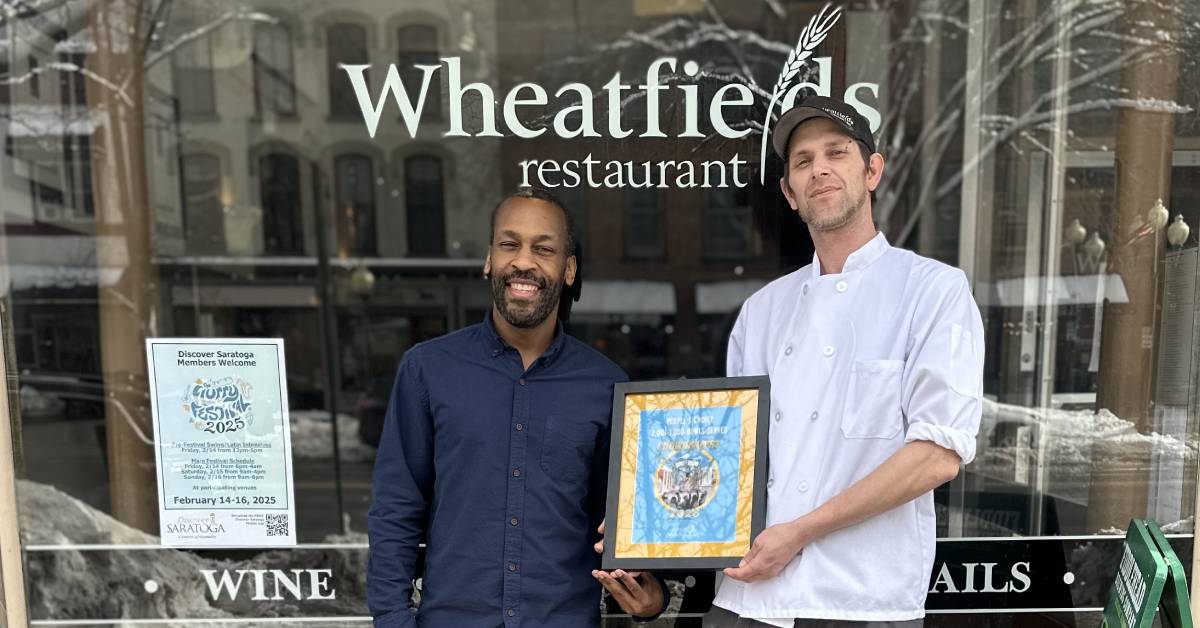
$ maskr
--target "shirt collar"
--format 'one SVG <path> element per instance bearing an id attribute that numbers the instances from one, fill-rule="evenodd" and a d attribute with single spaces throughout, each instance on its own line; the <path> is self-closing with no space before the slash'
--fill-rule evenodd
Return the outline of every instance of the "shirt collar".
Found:
<path id="1" fill-rule="evenodd" d="M 864 269 L 876 260 L 891 247 L 883 232 L 877 232 L 875 236 L 850 254 L 843 265 L 842 273 Z M 814 251 L 812 266 L 812 278 L 817 280 L 821 275 L 821 264 L 818 256 Z"/>
<path id="2" fill-rule="evenodd" d="M 512 348 L 499 334 L 496 329 L 492 317 L 495 308 L 489 308 L 485 314 L 483 323 L 485 330 L 485 337 L 491 356 L 496 357 L 503 354 L 505 350 Z M 549 362 L 561 352 L 565 343 L 565 334 L 562 320 L 556 319 L 554 336 L 551 343 L 539 359 L 545 362 Z"/>

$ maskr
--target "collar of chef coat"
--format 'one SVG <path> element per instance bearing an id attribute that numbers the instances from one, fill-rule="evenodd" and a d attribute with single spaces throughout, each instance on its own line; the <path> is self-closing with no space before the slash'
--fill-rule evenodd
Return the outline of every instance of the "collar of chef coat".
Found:
<path id="1" fill-rule="evenodd" d="M 857 249 L 848 256 L 843 266 L 842 273 L 846 273 L 864 269 L 879 258 L 885 252 L 890 248 L 890 244 L 882 232 L 877 232 L 875 236 Z M 814 251 L 812 265 L 812 279 L 820 279 L 822 265 L 818 255 Z"/>

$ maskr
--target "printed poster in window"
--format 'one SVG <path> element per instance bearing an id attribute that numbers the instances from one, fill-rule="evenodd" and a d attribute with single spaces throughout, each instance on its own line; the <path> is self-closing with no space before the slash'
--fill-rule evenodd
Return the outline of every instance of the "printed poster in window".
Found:
<path id="1" fill-rule="evenodd" d="M 157 466 L 161 544 L 188 547 L 254 547 L 291 546 L 296 544 L 295 511 L 283 341 L 279 339 L 181 339 L 159 338 L 146 341 Z"/>

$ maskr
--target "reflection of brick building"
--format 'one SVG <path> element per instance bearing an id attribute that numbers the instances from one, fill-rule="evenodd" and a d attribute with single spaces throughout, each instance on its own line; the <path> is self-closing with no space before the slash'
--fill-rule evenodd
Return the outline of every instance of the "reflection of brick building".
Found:
<path id="1" fill-rule="evenodd" d="M 795 219 L 777 208 L 783 199 L 773 189 L 764 193 L 752 171 L 741 172 L 740 179 L 753 181 L 751 188 L 680 188 L 673 186 L 650 188 L 590 188 L 585 180 L 579 187 L 553 189 L 575 213 L 584 245 L 585 272 L 584 295 L 572 316 L 574 331 L 618 361 L 634 377 L 724 374 L 724 345 L 733 314 L 746 296 L 778 274 L 782 265 L 806 263 L 811 247 Z M 651 2 L 564 6 L 545 2 L 520 5 L 504 12 L 499 19 L 499 83 L 503 92 L 522 82 L 540 83 L 551 95 L 566 82 L 581 82 L 592 88 L 594 125 L 601 137 L 562 139 L 549 130 L 536 139 L 504 138 L 501 151 L 501 176 L 507 189 L 522 183 L 521 160 L 582 160 L 588 155 L 602 163 L 611 160 L 641 162 L 727 160 L 736 153 L 754 169 L 758 160 L 757 133 L 740 140 L 677 138 L 685 122 L 681 91 L 676 86 L 660 92 L 659 123 L 667 138 L 640 138 L 648 123 L 645 100 L 633 98 L 621 110 L 621 127 L 633 133 L 623 140 L 610 137 L 608 99 L 602 86 L 620 71 L 622 84 L 636 87 L 646 81 L 647 68 L 658 56 L 676 56 L 681 79 L 683 62 L 697 59 L 708 72 L 733 71 L 730 55 L 696 47 L 669 53 L 635 43 L 628 33 L 650 31 L 674 18 L 690 19 L 696 3 L 671 3 L 674 14 Z M 707 107 L 720 82 L 686 80 L 697 89 L 700 132 L 713 134 Z M 726 107 L 727 120 L 760 117 L 763 104 L 752 107 Z M 746 15 L 746 27 L 761 28 L 763 21 Z M 669 85 L 671 70 L 663 68 L 662 82 Z M 573 97 L 557 102 L 560 107 L 578 103 Z M 553 99 L 546 111 L 556 111 Z"/>
<path id="2" fill-rule="evenodd" d="M 378 432 L 396 360 L 412 343 L 479 320 L 491 301 L 480 271 L 491 205 L 520 182 L 522 160 L 725 161 L 735 154 L 757 167 L 758 130 L 741 140 L 676 138 L 686 119 L 677 85 L 663 92 L 658 112 L 666 138 L 637 137 L 649 120 L 643 99 L 631 99 L 621 115 L 630 138 L 610 139 L 603 84 L 620 71 L 623 85 L 638 86 L 654 58 L 694 60 L 709 74 L 695 83 L 701 131 L 709 132 L 708 107 L 721 83 L 749 73 L 767 87 L 819 1 L 633 0 L 618 2 L 371 0 L 313 3 L 264 0 L 7 2 L 0 26 L 0 199 L 0 291 L 9 303 L 26 473 L 126 522 L 152 528 L 137 512 L 154 511 L 150 449 L 131 432 L 145 388 L 140 340 L 145 335 L 283 336 L 288 354 L 299 525 L 305 543 L 337 530 L 340 500 L 358 530 L 369 499 L 370 430 L 333 430 L 323 406 L 341 391 L 340 408 Z M 938 495 L 942 535 L 1089 534 L 1145 515 L 1190 526 L 1196 471 L 1185 454 L 1196 444 L 1195 280 L 1200 162 L 1196 2 L 853 2 L 818 54 L 834 59 L 824 83 L 835 96 L 859 81 L 878 84 L 888 166 L 877 221 L 893 243 L 966 268 L 987 324 L 986 404 L 977 462 Z M 773 182 L 764 189 L 556 189 L 579 218 L 585 249 L 585 299 L 576 306 L 572 330 L 639 378 L 720 374 L 730 315 L 751 290 L 812 256 L 805 228 L 785 210 Z M 494 104 L 503 137 L 444 137 L 450 109 L 443 72 L 438 73 L 416 138 L 409 136 L 393 103 L 371 139 L 336 63 L 370 64 L 373 82 L 393 62 L 412 85 L 412 65 L 459 57 L 465 82 L 482 82 L 500 97 L 522 81 L 554 89 L 573 80 L 592 87 L 597 138 L 514 138 Z M 170 9 L 148 39 L 143 101 L 113 142 L 109 88 L 78 70 L 106 72 L 121 55 L 88 32 L 88 19 L 131 6 Z M 1193 238 L 1177 249 L 1143 224 L 1156 198 L 1193 226 Z M 101 148 L 140 142 L 145 154 L 115 160 Z M 757 124 L 764 98 L 728 112 Z M 711 599 L 693 589 L 684 613 L 703 612 Z M 113 172 L 139 191 L 109 194 Z M 480 102 L 466 96 L 467 126 L 478 123 Z M 341 464 L 334 466 L 331 434 L 341 434 Z M 26 583 L 49 592 L 62 577 Z M 152 312 L 127 297 L 149 293 Z M 60 555 L 44 546 L 29 557 Z"/>
<path id="3" fill-rule="evenodd" d="M 384 390 L 397 359 L 412 343 L 480 319 L 491 299 L 477 272 L 487 244 L 487 213 L 498 197 L 522 181 L 522 160 L 726 161 L 735 154 L 757 167 L 758 134 L 740 140 L 677 138 L 687 119 L 679 85 L 696 89 L 700 131 L 711 132 L 707 109 L 721 83 L 751 73 L 760 87 L 771 84 L 802 26 L 824 2 L 764 3 L 633 0 L 623 3 L 461 3 L 357 1 L 297 7 L 279 0 L 176 4 L 145 54 L 144 167 L 133 174 L 149 191 L 153 255 L 123 257 L 119 235 L 145 224 L 97 225 L 96 214 L 105 208 L 97 129 L 106 130 L 96 90 L 107 88 L 71 68 L 101 68 L 82 0 L 19 8 L 0 27 L 0 79 L 0 103 L 5 115 L 0 180 L 6 286 L 11 289 L 18 367 L 36 374 L 65 373 L 94 390 L 105 337 L 124 345 L 123 334 L 100 334 L 100 294 L 131 271 L 153 284 L 156 335 L 280 335 L 287 340 L 294 408 L 322 406 L 330 365 L 340 367 L 343 409 L 372 384 Z M 854 2 L 817 54 L 833 58 L 827 76 L 809 76 L 837 95 L 860 81 L 878 84 L 888 162 L 878 222 L 894 243 L 967 268 L 988 324 L 987 391 L 1006 404 L 1091 406 L 1106 367 L 1113 402 L 1130 403 L 1120 415 L 1147 415 L 1165 310 L 1157 276 L 1163 237 L 1140 236 L 1137 272 L 1113 268 L 1157 196 L 1194 226 L 1200 217 L 1188 204 L 1200 182 L 1196 115 L 1148 111 L 1120 112 L 1124 81 L 1168 75 L 1130 61 L 1137 21 L 1115 20 L 1095 28 L 1055 19 L 1061 1 L 1005 10 L 1002 3 L 905 3 L 879 11 L 877 3 Z M 579 217 L 585 260 L 584 300 L 575 307 L 573 331 L 615 359 L 636 378 L 720 373 L 730 315 L 756 286 L 811 259 L 808 238 L 771 183 L 766 189 L 580 188 L 555 190 Z M 370 63 L 373 81 L 393 61 L 411 84 L 413 64 L 459 57 L 465 82 L 484 82 L 498 98 L 523 81 L 554 89 L 574 80 L 592 88 L 595 138 L 515 138 L 494 106 L 503 137 L 444 137 L 450 109 L 443 73 L 439 71 L 416 138 L 410 138 L 393 103 L 371 139 L 336 63 Z M 618 71 L 625 86 L 639 86 L 653 60 L 665 55 L 698 62 L 705 74 L 662 91 L 658 111 L 665 138 L 639 137 L 649 121 L 644 99 L 632 97 L 621 112 L 628 138 L 611 139 L 604 84 Z M 1184 38 L 1157 47 L 1179 57 L 1178 83 L 1132 85 L 1160 102 L 1186 103 L 1195 90 L 1194 27 Z M 334 325 L 321 326 L 320 241 L 332 266 Z M 759 123 L 764 99 L 752 106 L 727 108 L 729 122 Z M 1047 45 L 1069 34 L 1075 61 L 1059 66 Z M 469 129 L 480 117 L 478 95 L 464 97 Z M 1111 3 L 1104 11 L 1155 11 L 1148 3 Z M 1135 356 L 1145 377 L 1128 379 L 1122 355 Z M 29 405 L 51 414 L 57 405 L 34 391 Z M 1106 273 L 1108 306 L 1098 305 L 1096 276 Z M 1081 244 L 1063 239 L 1074 219 L 1085 230 Z M 1103 79 L 1079 83 L 1086 65 L 1104 70 Z M 531 117 L 564 104 L 521 108 Z M 1159 130 L 1154 143 L 1136 136 L 1150 126 Z M 1072 91 L 1048 95 L 1047 86 L 1070 83 Z M 337 335 L 329 356 L 322 340 Z"/>
<path id="4" fill-rule="evenodd" d="M 30 384 L 26 398 L 41 411 L 49 408 L 95 416 L 103 398 L 96 383 L 100 362 L 96 303 L 98 290 L 118 280 L 122 269 L 98 266 L 97 249 L 101 244 L 112 246 L 117 239 L 99 232 L 96 225 L 97 204 L 92 184 L 93 139 L 104 121 L 88 107 L 88 82 L 79 71 L 95 48 L 83 30 L 87 20 L 81 11 L 63 10 L 60 20 L 39 21 L 39 28 L 28 28 L 18 20 L 31 19 L 35 10 L 13 8 L 0 27 L 0 141 L 4 151 L 0 159 L 0 206 L 4 233 L 0 240 L 1 292 L 11 296 L 16 358 Z M 65 395 L 54 400 L 40 392 L 47 388 L 61 388 Z M 146 113 L 157 121 L 163 111 L 150 107 Z M 73 2 L 69 8 L 79 9 L 82 2 Z M 155 174 L 166 174 L 159 163 Z"/>
<path id="5" fill-rule="evenodd" d="M 487 215 L 499 192 L 495 140 L 444 141 L 444 106 L 439 97 L 428 101 L 416 138 L 410 137 L 391 107 L 373 139 L 367 136 L 356 99 L 337 63 L 365 63 L 384 70 L 392 62 L 404 68 L 451 55 L 461 55 L 466 78 L 487 81 L 495 74 L 494 22 L 491 3 L 472 3 L 469 17 L 438 2 L 357 2 L 340 8 L 317 5 L 298 11 L 290 4 L 250 1 L 231 5 L 182 4 L 175 9 L 147 53 L 145 141 L 149 167 L 145 174 L 152 207 L 154 264 L 163 281 L 160 333 L 210 335 L 278 334 L 286 337 L 290 354 L 299 356 L 293 382 L 301 407 L 318 403 L 324 380 L 317 307 L 318 211 L 322 214 L 326 251 L 333 260 L 346 385 L 360 391 L 372 374 L 386 378 L 406 346 L 474 319 L 486 304 L 486 293 L 473 278 L 487 246 Z M 17 316 L 77 322 L 91 361 L 70 371 L 98 371 L 96 316 L 57 316 L 56 299 L 95 308 L 97 278 L 92 193 L 90 135 L 99 123 L 87 108 L 87 90 L 101 88 L 72 70 L 41 71 L 52 64 L 85 66 L 93 45 L 84 20 L 67 8 L 44 19 L 63 18 L 57 35 L 12 37 L 3 68 L 15 76 L 31 72 L 31 79 L 6 88 L 7 135 L 3 195 L 14 288 L 57 291 L 17 310 Z M 21 338 L 21 361 L 60 371 L 68 365 L 38 357 L 48 338 Z M 349 270 L 365 264 L 379 279 L 370 295 L 352 294 Z M 41 328 L 31 320 L 19 326 L 23 337 Z"/>
<path id="6" fill-rule="evenodd" d="M 160 228 L 154 243 L 171 292 L 167 294 L 178 333 L 205 335 L 249 335 L 261 330 L 285 335 L 291 351 L 306 354 L 307 372 L 296 368 L 294 387 L 316 395 L 325 387 L 318 311 L 317 234 L 324 234 L 326 254 L 333 260 L 342 384 L 357 393 L 374 377 L 389 378 L 398 357 L 413 343 L 465 323 L 480 297 L 478 283 L 467 280 L 479 266 L 487 244 L 487 215 L 499 191 L 495 141 L 454 142 L 442 139 L 446 107 L 440 98 L 429 98 L 416 137 L 411 137 L 391 104 L 372 139 L 367 133 L 357 99 L 338 63 L 372 65 L 367 78 L 378 91 L 389 63 L 405 69 L 446 56 L 462 56 L 465 75 L 472 80 L 489 80 L 494 48 L 492 4 L 473 4 L 469 18 L 442 3 L 358 2 L 335 8 L 320 4 L 297 12 L 292 6 L 254 3 L 255 13 L 181 45 L 151 75 L 151 82 L 177 97 L 179 114 L 178 155 L 183 183 L 165 182 L 169 191 L 179 186 L 181 201 L 159 208 L 160 224 L 176 224 L 179 238 Z M 170 33 L 179 36 L 221 17 L 192 6 L 174 16 Z M 368 267 L 377 279 L 374 285 L 350 282 L 352 268 Z M 319 396 L 297 398 L 302 407 L 319 402 Z M 430 92 L 443 93 L 441 80 L 436 78 Z M 404 81 L 412 83 L 411 71 L 401 70 Z"/>
<path id="7" fill-rule="evenodd" d="M 494 156 L 486 141 L 464 145 L 441 141 L 442 103 L 431 98 L 416 137 L 412 139 L 396 118 L 383 121 L 373 139 L 365 133 L 357 100 L 338 64 L 368 63 L 382 70 L 392 63 L 407 67 L 450 54 L 468 36 L 483 50 L 493 49 L 488 5 L 478 6 L 469 25 L 440 3 L 408 3 L 403 10 L 383 2 L 361 2 L 337 9 L 317 8 L 301 12 L 263 4 L 252 17 L 233 20 L 205 36 L 187 41 L 173 51 L 170 62 L 155 66 L 150 81 L 178 99 L 184 200 L 175 221 L 185 226 L 184 244 L 160 240 L 166 255 L 311 256 L 315 254 L 314 206 L 327 210 L 333 247 L 339 257 L 470 257 L 479 255 L 486 239 L 476 223 L 489 207 L 485 196 Z M 176 13 L 167 37 L 184 35 L 222 16 L 193 11 Z M 468 55 L 465 72 L 483 78 L 492 74 L 484 55 Z"/>
<path id="8" fill-rule="evenodd" d="M 444 105 L 439 97 L 426 104 L 425 120 L 414 139 L 390 110 L 372 139 L 337 63 L 410 66 L 448 56 L 462 56 L 464 77 L 488 82 L 495 74 L 494 8 L 491 2 L 472 2 L 468 13 L 438 2 L 356 2 L 340 7 L 248 0 L 236 3 L 176 3 L 144 54 L 144 119 L 130 137 L 144 137 L 145 169 L 132 173 L 148 191 L 151 254 L 134 262 L 158 295 L 152 328 L 138 333 L 161 336 L 277 336 L 285 338 L 292 411 L 320 408 L 328 401 L 330 367 L 339 367 L 340 408 L 357 409 L 377 381 L 389 381 L 399 357 L 411 344 L 479 319 L 488 303 L 486 285 L 477 278 L 488 239 L 487 216 L 500 191 L 496 140 L 444 140 Z M 107 508 L 104 403 L 104 377 L 126 383 L 125 373 L 105 373 L 101 358 L 122 346 L 136 357 L 139 337 L 101 337 L 101 294 L 132 268 L 130 258 L 112 269 L 97 264 L 99 248 L 116 260 L 132 225 L 98 225 L 92 166 L 111 157 L 91 148 L 93 137 L 110 123 L 95 106 L 95 91 L 108 87 L 81 74 L 98 56 L 83 0 L 16 12 L 17 24 L 0 23 L 0 78 L 21 80 L 0 84 L 5 154 L 0 163 L 0 205 L 4 211 L 4 287 L 11 289 L 23 409 L 46 429 L 30 429 L 28 446 L 37 450 L 42 433 L 79 444 L 64 450 L 75 462 L 65 466 L 48 456 L 30 462 L 29 477 L 48 479 Z M 298 493 L 314 507 L 301 509 L 315 533 L 325 528 L 332 487 Z M 321 248 L 329 261 L 333 326 L 321 325 Z M 369 268 L 376 282 L 362 281 L 362 270 Z M 118 304 L 109 310 L 131 318 Z"/>

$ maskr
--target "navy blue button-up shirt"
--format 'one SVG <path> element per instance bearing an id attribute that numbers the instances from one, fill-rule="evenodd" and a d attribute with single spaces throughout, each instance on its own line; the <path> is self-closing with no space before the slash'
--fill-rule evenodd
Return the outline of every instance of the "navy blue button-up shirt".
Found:
<path id="1" fill-rule="evenodd" d="M 605 505 L 613 384 L 627 379 L 621 369 L 596 351 L 558 329 L 548 350 L 526 370 L 518 352 L 497 335 L 489 313 L 484 322 L 412 347 L 401 360 L 374 468 L 374 499 L 369 515 L 368 602 L 377 628 L 495 628 L 590 627 L 598 625 L 601 588 L 590 574 L 600 563 L 592 547 Z M 416 617 L 410 611 L 411 586 L 421 541 L 428 542 L 420 606 Z"/>

